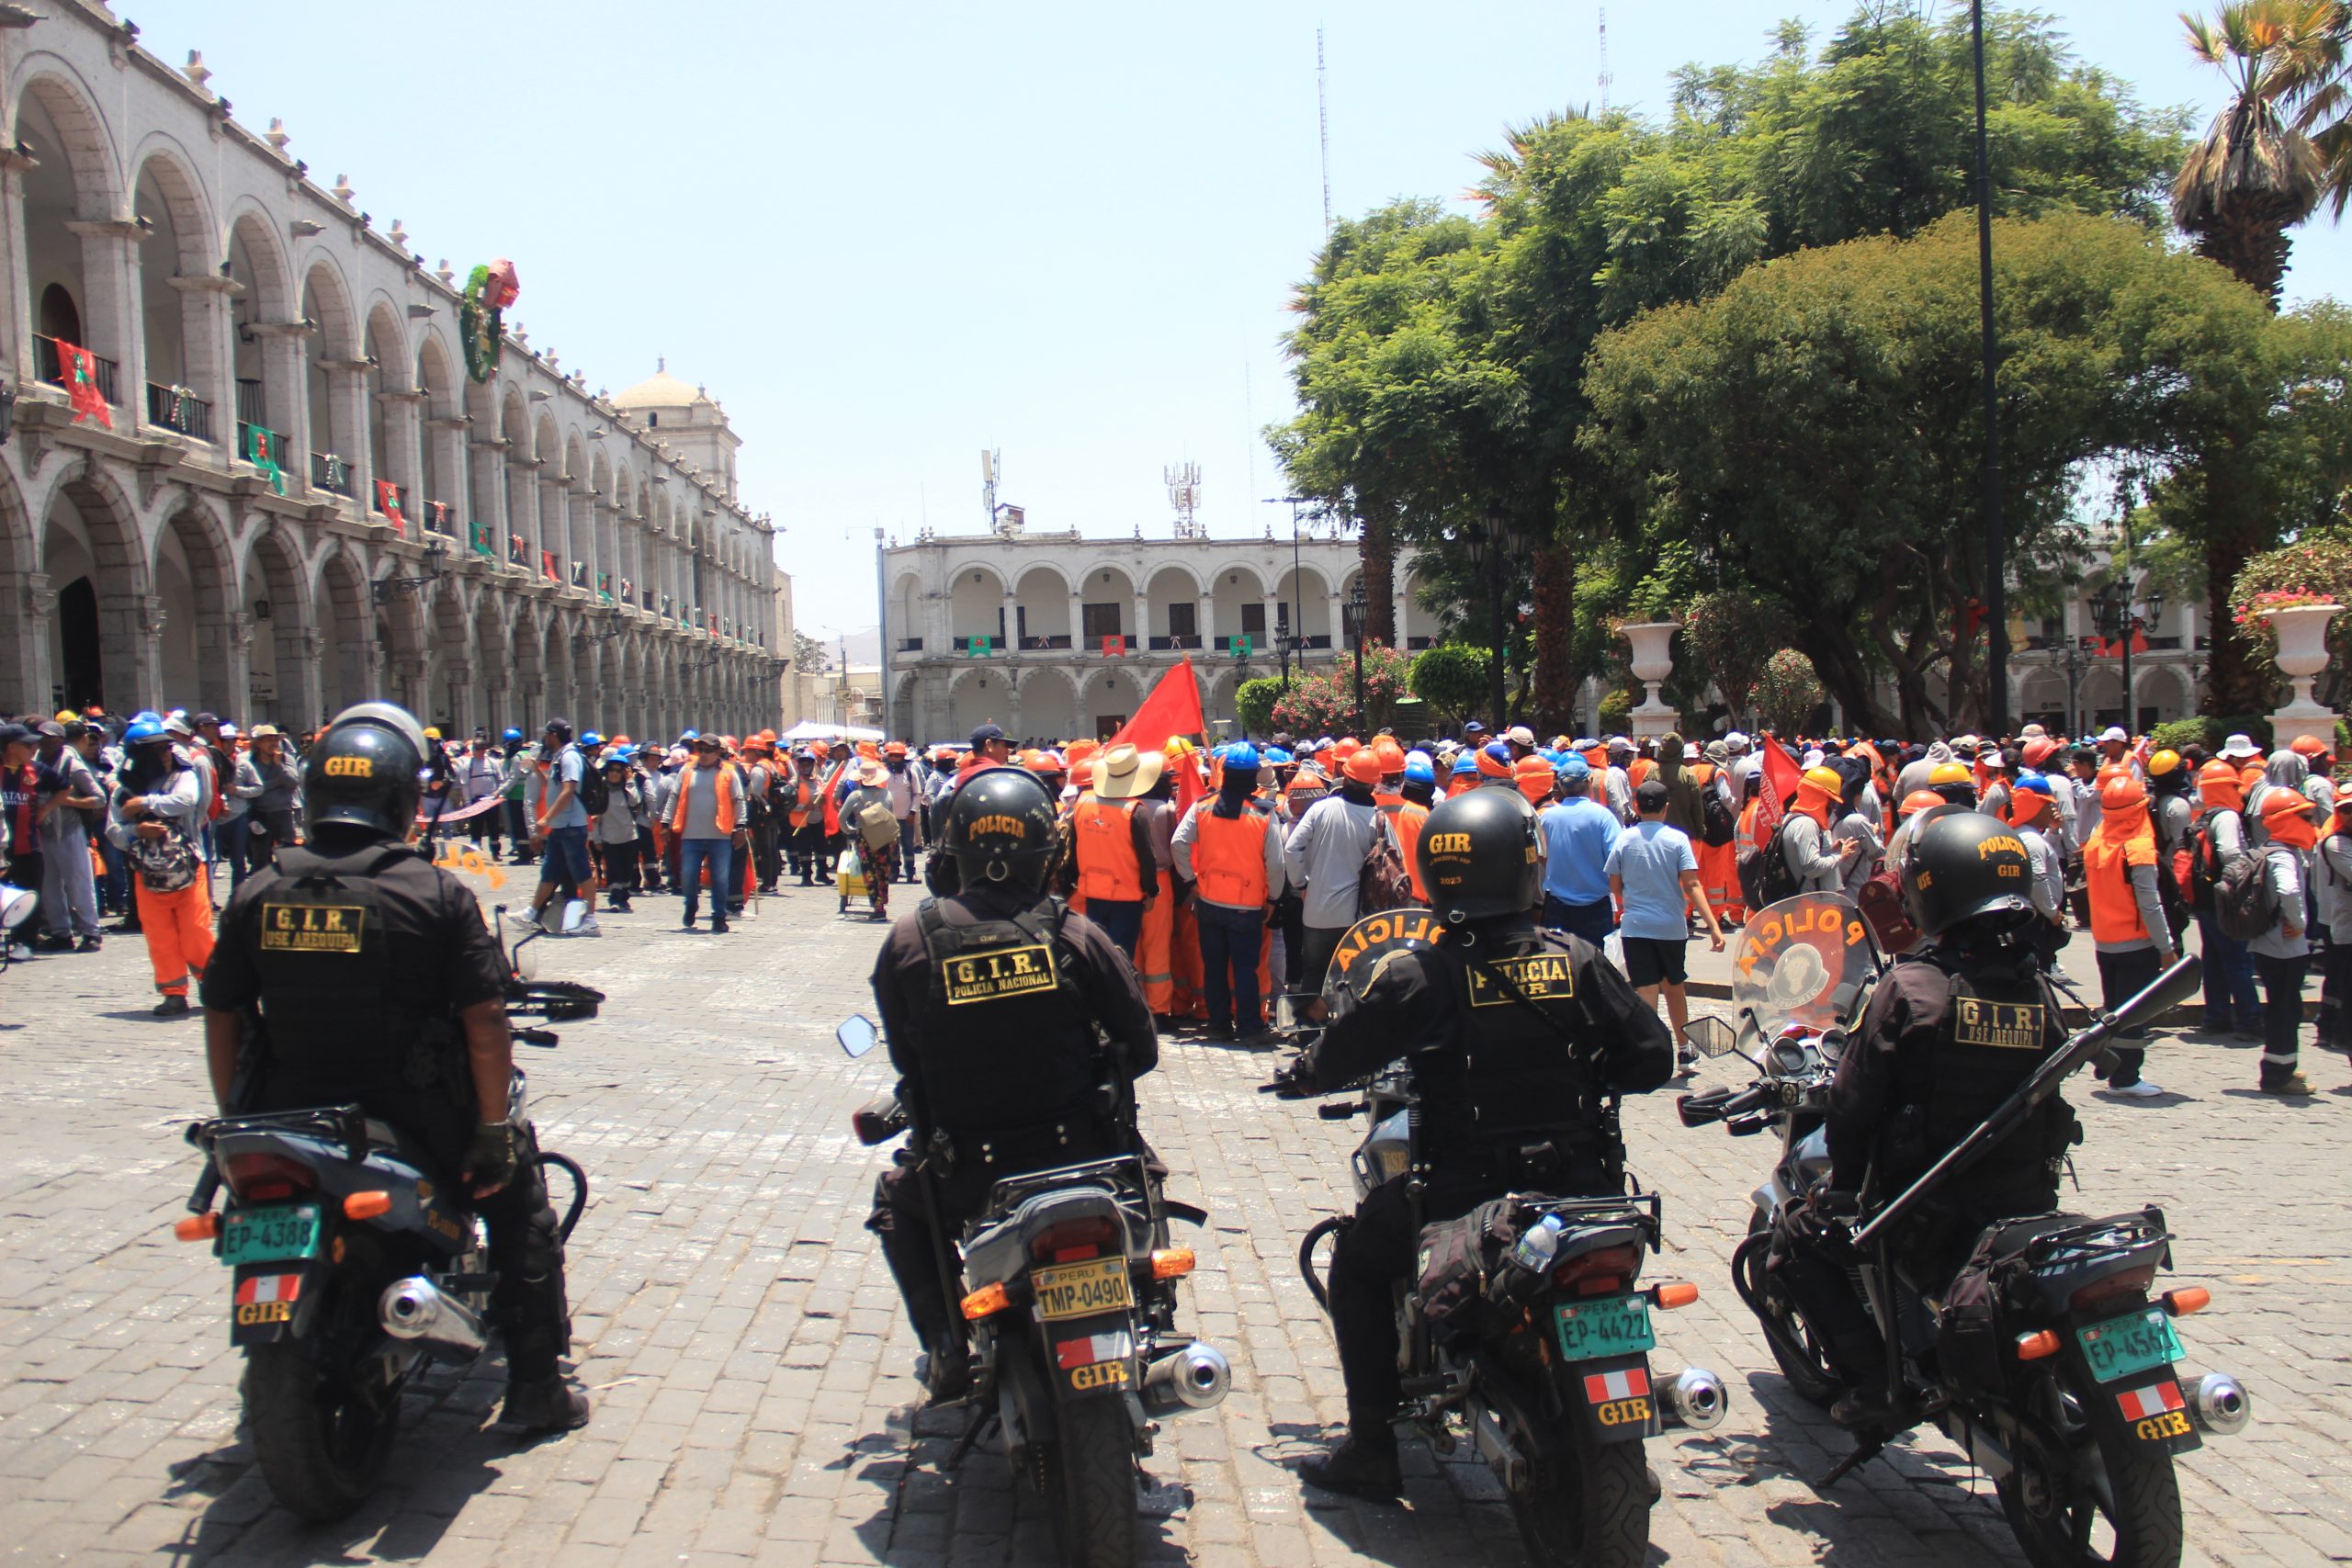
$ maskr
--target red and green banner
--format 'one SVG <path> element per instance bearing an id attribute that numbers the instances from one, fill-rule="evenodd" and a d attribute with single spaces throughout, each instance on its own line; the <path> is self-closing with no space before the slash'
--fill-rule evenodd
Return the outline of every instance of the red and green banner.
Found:
<path id="1" fill-rule="evenodd" d="M 494 556 L 495 552 L 491 526 L 485 523 L 474 522 L 469 525 L 469 544 L 475 553 L 487 558 Z"/>
<path id="2" fill-rule="evenodd" d="M 543 549 L 540 553 L 541 572 L 547 581 L 560 582 L 561 579 L 554 552 Z"/>
<path id="3" fill-rule="evenodd" d="M 269 482 L 275 493 L 283 496 L 286 492 L 284 474 L 279 457 L 279 437 L 277 433 L 257 425 L 248 424 L 245 428 L 245 457 Z"/>
<path id="4" fill-rule="evenodd" d="M 94 417 L 104 428 L 111 429 L 110 409 L 98 383 L 96 357 L 86 349 L 60 339 L 55 341 L 61 367 L 68 389 L 71 407 L 74 410 L 74 423 Z"/>
<path id="5" fill-rule="evenodd" d="M 377 509 L 384 514 L 397 534 L 405 536 L 405 520 L 401 506 L 400 488 L 395 482 L 378 479 L 375 482 Z"/>

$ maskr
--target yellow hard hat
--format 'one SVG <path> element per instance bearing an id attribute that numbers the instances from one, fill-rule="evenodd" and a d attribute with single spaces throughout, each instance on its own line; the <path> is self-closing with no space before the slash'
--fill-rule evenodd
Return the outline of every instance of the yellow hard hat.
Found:
<path id="1" fill-rule="evenodd" d="M 440 730 L 435 727 L 427 726 L 424 730 L 424 735 L 427 739 L 438 740 L 443 738 Z"/>
<path id="2" fill-rule="evenodd" d="M 2172 773 L 2181 768 L 2183 760 L 2177 751 L 2168 749 L 2157 750 L 2148 760 L 2146 771 L 2152 776 L 2159 776 Z"/>

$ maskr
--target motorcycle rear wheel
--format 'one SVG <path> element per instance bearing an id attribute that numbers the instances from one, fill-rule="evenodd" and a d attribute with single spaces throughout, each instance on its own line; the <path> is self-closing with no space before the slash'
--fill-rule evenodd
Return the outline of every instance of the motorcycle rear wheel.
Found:
<path id="1" fill-rule="evenodd" d="M 1043 1488 L 1061 1560 L 1069 1568 L 1132 1568 L 1136 1559 L 1136 1533 L 1140 1511 L 1136 1470 L 1134 1430 L 1122 1400 L 1096 1398 L 1064 1402 L 1057 1413 L 1058 1430 L 1052 1450 L 1042 1465 Z"/>
<path id="2" fill-rule="evenodd" d="M 2018 1467 L 1996 1486 L 2004 1514 L 2032 1568 L 2178 1568 L 2183 1542 L 2180 1498 L 2172 1456 L 2116 1435 L 2077 1428 L 2072 1436 L 2072 1463 L 2053 1462 L 2043 1437 L 2029 1431 L 2018 1443 Z"/>
<path id="3" fill-rule="evenodd" d="M 1525 1549 L 1537 1568 L 1640 1568 L 1648 1556 L 1651 1508 L 1660 1490 L 1645 1461 L 1644 1444 L 1636 1440 L 1577 1449 L 1552 1485 L 1538 1482 L 1527 1495 L 1511 1497 L 1512 1511 Z"/>
<path id="4" fill-rule="evenodd" d="M 1773 1319 L 1765 1335 L 1768 1348 L 1793 1393 L 1815 1407 L 1826 1410 L 1846 1393 L 1846 1384 L 1835 1376 L 1807 1325 L 1784 1293 L 1766 1274 L 1764 1260 L 1767 1247 L 1760 1244 L 1751 1251 L 1744 1249 L 1735 1255 L 1735 1269 L 1747 1263 L 1753 1272 L 1741 1294 L 1754 1309 L 1770 1310 Z M 1752 1213 L 1748 1234 L 1752 1238 L 1770 1230 L 1770 1217 L 1759 1208 Z M 1812 1354 L 1800 1359 L 1782 1343 L 1782 1335 L 1805 1347 Z"/>
<path id="5" fill-rule="evenodd" d="M 314 1523 L 335 1519 L 352 1512 L 377 1490 L 388 1463 L 397 1428 L 397 1402 L 380 1407 L 353 1386 L 346 1372 L 322 1367 L 320 1341 L 287 1339 L 250 1348 L 245 1383 L 245 1408 L 256 1459 L 274 1497 L 291 1513 Z"/>

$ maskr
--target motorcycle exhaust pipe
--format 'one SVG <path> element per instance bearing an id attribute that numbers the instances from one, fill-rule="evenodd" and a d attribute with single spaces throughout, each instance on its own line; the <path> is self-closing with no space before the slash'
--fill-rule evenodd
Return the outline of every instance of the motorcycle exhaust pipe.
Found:
<path id="1" fill-rule="evenodd" d="M 1727 1390 L 1722 1379 L 1710 1370 L 1693 1366 L 1680 1372 L 1664 1389 L 1664 1415 L 1685 1429 L 1696 1432 L 1711 1431 L 1720 1426 L 1726 1416 L 1728 1404 Z"/>
<path id="2" fill-rule="evenodd" d="M 379 1301 L 379 1322 L 386 1332 L 398 1339 L 424 1341 L 430 1349 L 468 1356 L 481 1353 L 487 1342 L 487 1332 L 475 1311 L 440 1292 L 429 1280 L 418 1275 L 396 1281 L 386 1289 Z"/>
<path id="3" fill-rule="evenodd" d="M 1232 1373 L 1226 1356 L 1205 1342 L 1194 1341 L 1175 1353 L 1154 1362 L 1145 1376 L 1142 1401 L 1148 1413 L 1155 1416 L 1204 1410 L 1216 1406 L 1229 1392 Z"/>
<path id="4" fill-rule="evenodd" d="M 2188 1417 L 2200 1431 L 2212 1436 L 2231 1436 L 2242 1431 L 2251 1418 L 2251 1397 L 2236 1379 L 2225 1373 L 2210 1372 L 2199 1379 L 2189 1391 L 2187 1404 Z"/>

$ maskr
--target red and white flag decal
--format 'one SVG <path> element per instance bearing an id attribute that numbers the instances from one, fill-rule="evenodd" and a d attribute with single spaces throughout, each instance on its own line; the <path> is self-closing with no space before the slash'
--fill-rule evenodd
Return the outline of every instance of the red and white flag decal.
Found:
<path id="1" fill-rule="evenodd" d="M 1583 1380 L 1589 1401 L 1595 1404 L 1649 1394 L 1650 1385 L 1645 1369 L 1637 1366 L 1610 1372 L 1589 1374 Z"/>
<path id="2" fill-rule="evenodd" d="M 2166 1381 L 2143 1388 L 2122 1393 L 2116 1396 L 2125 1419 L 2139 1420 L 2184 1408 L 2183 1397 L 2176 1382 Z"/>
<path id="3" fill-rule="evenodd" d="M 300 1272 L 253 1277 L 242 1281 L 236 1288 L 234 1303 L 239 1305 L 280 1301 L 291 1303 L 298 1299 L 301 1283 Z"/>
<path id="4" fill-rule="evenodd" d="M 1105 1361 L 1128 1359 L 1133 1353 L 1132 1335 L 1123 1330 L 1118 1332 L 1057 1342 L 1057 1356 L 1059 1369 L 1069 1370 Z"/>

